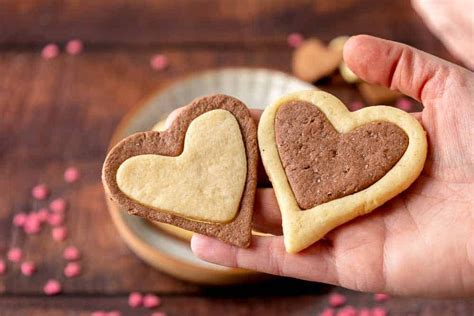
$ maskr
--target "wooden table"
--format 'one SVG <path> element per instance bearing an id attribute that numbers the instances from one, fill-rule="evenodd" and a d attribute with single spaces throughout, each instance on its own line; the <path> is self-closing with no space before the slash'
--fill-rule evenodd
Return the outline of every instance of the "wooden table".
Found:
<path id="1" fill-rule="evenodd" d="M 111 134 L 122 116 L 138 101 L 149 93 L 193 72 L 224 66 L 268 67 L 289 72 L 291 51 L 286 44 L 286 35 L 294 31 L 328 40 L 342 34 L 368 33 L 407 43 L 447 59 L 453 60 L 437 39 L 432 36 L 406 1 L 252 1 L 179 1 L 171 0 L 146 2 L 105 0 L 92 2 L 13 0 L 0 2 L 0 192 L 0 258 L 13 246 L 21 246 L 27 258 L 38 262 L 38 272 L 31 278 L 22 276 L 17 265 L 8 264 L 8 273 L 0 278 L 0 315 L 86 315 L 95 310 L 120 310 L 125 315 L 150 315 L 146 309 L 131 310 L 126 304 L 129 291 L 156 292 L 164 299 L 161 310 L 173 315 L 314 315 L 326 306 L 328 293 L 337 291 L 348 295 L 349 303 L 356 306 L 375 305 L 372 296 L 323 285 L 288 279 L 271 280 L 257 285 L 220 288 L 207 288 L 179 281 L 149 267 L 131 253 L 117 234 L 106 209 L 100 178 L 101 166 Z M 69 238 L 63 243 L 51 240 L 49 228 L 36 237 L 27 236 L 11 224 L 15 212 L 34 210 L 46 204 L 32 200 L 29 191 L 38 182 L 45 182 L 51 187 L 53 196 L 64 196 L 70 203 L 67 219 Z M 390 309 L 392 315 L 472 315 L 474 308 L 471 300 L 446 301 L 409 298 L 394 298 L 381 305 Z M 84 53 L 75 57 L 64 54 L 53 60 L 45 61 L 40 56 L 41 46 L 50 41 L 63 45 L 68 39 L 78 37 L 87 44 Z M 68 244 L 77 245 L 83 252 L 83 274 L 76 279 L 66 279 L 61 275 L 65 263 L 60 251 Z M 352 87 L 337 79 L 320 86 L 348 101 L 360 98 Z M 50 298 L 41 293 L 45 280 L 53 277 L 60 279 L 63 285 L 63 294 Z M 153 71 L 149 65 L 150 56 L 158 52 L 166 54 L 170 61 L 170 68 L 162 72 Z M 82 172 L 82 179 L 76 184 L 66 184 L 62 179 L 63 170 L 70 165 L 76 165 Z"/>

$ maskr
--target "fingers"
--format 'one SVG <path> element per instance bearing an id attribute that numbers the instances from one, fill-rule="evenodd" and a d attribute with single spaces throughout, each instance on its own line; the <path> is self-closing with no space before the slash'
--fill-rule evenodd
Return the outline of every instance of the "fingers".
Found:
<path id="1" fill-rule="evenodd" d="M 365 35 L 360 35 L 349 38 L 344 47 L 344 59 L 352 71 L 353 71 L 362 79 L 368 82 L 386 86 L 392 89 L 397 89 L 403 93 L 423 102 L 437 97 L 443 92 L 448 77 L 453 76 L 457 73 L 467 71 L 460 67 L 406 45 Z"/>
<path id="2" fill-rule="evenodd" d="M 276 275 L 289 276 L 297 278 L 334 284 L 338 284 L 337 275 L 337 271 L 331 256 L 330 248 L 326 247 L 324 243 L 319 243 L 308 250 L 295 255 L 289 254 L 285 251 L 282 237 L 253 237 L 251 248 L 240 248 L 226 244 L 218 240 L 202 235 L 194 234 L 191 243 L 192 252 L 200 258 L 206 261 L 230 267 L 238 267 Z"/>
<path id="3" fill-rule="evenodd" d="M 257 189 L 257 191 L 255 199 L 255 203 L 253 219 L 253 227 L 258 231 L 275 235 L 282 235 L 281 215 L 275 195 L 273 189 L 269 188 L 264 188 L 260 189 Z"/>

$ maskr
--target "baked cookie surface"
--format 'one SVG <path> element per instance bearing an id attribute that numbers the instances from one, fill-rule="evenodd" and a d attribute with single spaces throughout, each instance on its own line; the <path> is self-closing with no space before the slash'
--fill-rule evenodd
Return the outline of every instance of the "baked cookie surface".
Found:
<path id="1" fill-rule="evenodd" d="M 104 163 L 102 176 L 105 189 L 110 198 L 133 214 L 152 220 L 170 224 L 192 231 L 218 238 L 228 243 L 246 248 L 250 243 L 252 210 L 256 186 L 256 174 L 258 155 L 255 124 L 246 106 L 237 99 L 223 95 L 214 95 L 195 100 L 182 111 L 168 129 L 162 132 L 151 131 L 134 134 L 119 142 L 109 153 Z"/>
<path id="2" fill-rule="evenodd" d="M 395 108 L 384 106 L 366 108 L 350 113 L 342 102 L 330 94 L 320 91 L 303 91 L 282 97 L 263 112 L 259 125 L 258 132 L 259 145 L 263 163 L 272 183 L 282 215 L 282 222 L 286 250 L 291 253 L 299 252 L 321 238 L 332 229 L 358 216 L 368 213 L 406 189 L 419 175 L 426 159 L 427 145 L 425 133 L 420 124 L 409 114 Z"/>

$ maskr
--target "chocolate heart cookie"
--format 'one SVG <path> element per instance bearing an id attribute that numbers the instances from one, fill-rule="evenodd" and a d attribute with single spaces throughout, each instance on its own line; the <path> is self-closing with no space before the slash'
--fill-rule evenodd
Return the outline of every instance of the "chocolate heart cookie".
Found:
<path id="1" fill-rule="evenodd" d="M 162 132 L 152 131 L 134 134 L 121 141 L 109 153 L 103 165 L 103 184 L 110 198 L 133 214 L 157 221 L 174 225 L 192 231 L 218 238 L 228 243 L 243 247 L 250 245 L 252 212 L 256 185 L 256 175 L 258 155 L 256 136 L 256 127 L 246 106 L 237 99 L 223 95 L 214 95 L 195 100 L 183 110 L 168 129 Z"/>
<path id="2" fill-rule="evenodd" d="M 284 96 L 265 110 L 261 118 L 258 131 L 259 144 L 263 163 L 272 182 L 282 215 L 285 244 L 287 251 L 293 253 L 302 250 L 321 238 L 330 230 L 360 215 L 368 213 L 407 188 L 420 174 L 426 157 L 427 145 L 425 133 L 420 124 L 411 115 L 392 107 L 380 106 L 365 108 L 351 114 L 338 99 L 327 93 L 319 91 L 305 91 Z"/>

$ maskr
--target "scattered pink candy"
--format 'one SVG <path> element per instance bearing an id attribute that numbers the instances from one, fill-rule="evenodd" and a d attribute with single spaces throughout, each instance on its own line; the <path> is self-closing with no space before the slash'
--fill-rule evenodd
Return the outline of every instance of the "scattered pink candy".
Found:
<path id="1" fill-rule="evenodd" d="M 44 208 L 40 208 L 36 213 L 36 215 L 39 221 L 42 222 L 46 222 L 49 214 L 48 209 Z"/>
<path id="2" fill-rule="evenodd" d="M 25 233 L 29 235 L 31 235 L 38 234 L 41 230 L 41 222 L 39 217 L 35 212 L 31 212 L 28 216 L 26 222 L 23 227 Z"/>
<path id="3" fill-rule="evenodd" d="M 74 261 L 80 259 L 81 253 L 80 255 L 80 251 L 74 246 L 69 246 L 63 250 L 63 258 L 69 261 Z"/>
<path id="4" fill-rule="evenodd" d="M 141 293 L 136 292 L 132 292 L 129 294 L 128 301 L 128 305 L 131 307 L 138 307 L 142 305 L 143 303 L 143 297 Z"/>
<path id="5" fill-rule="evenodd" d="M 111 311 L 105 314 L 108 316 L 121 316 L 121 312 L 119 311 Z"/>
<path id="6" fill-rule="evenodd" d="M 161 303 L 161 299 L 157 296 L 153 294 L 148 294 L 143 297 L 143 303 L 144 307 L 151 309 L 156 307 L 160 305 Z"/>
<path id="7" fill-rule="evenodd" d="M 352 111 L 356 111 L 364 107 L 364 104 L 360 101 L 355 101 L 351 103 L 350 102 L 349 109 Z"/>
<path id="8" fill-rule="evenodd" d="M 330 307 L 326 308 L 318 315 L 321 316 L 335 316 L 335 310 L 332 308 L 328 308 Z"/>
<path id="9" fill-rule="evenodd" d="M 65 170 L 64 175 L 64 179 L 67 183 L 71 183 L 75 182 L 80 179 L 80 174 L 79 170 L 75 167 L 69 167 Z"/>
<path id="10" fill-rule="evenodd" d="M 7 254 L 7 258 L 12 262 L 19 262 L 21 259 L 23 254 L 21 249 L 16 247 L 11 249 L 10 249 Z"/>
<path id="11" fill-rule="evenodd" d="M 69 278 L 72 278 L 77 276 L 80 275 L 81 271 L 81 267 L 78 263 L 74 262 L 69 262 L 64 269 L 64 275 Z"/>
<path id="12" fill-rule="evenodd" d="M 296 47 L 300 46 L 303 41 L 304 38 L 303 37 L 300 33 L 292 33 L 288 35 L 287 40 L 288 45 L 293 48 L 298 48 Z"/>
<path id="13" fill-rule="evenodd" d="M 0 259 L 0 275 L 4 275 L 6 271 L 6 264 L 4 260 L 2 259 Z"/>
<path id="14" fill-rule="evenodd" d="M 62 225 L 64 221 L 64 217 L 63 214 L 59 213 L 50 213 L 48 216 L 47 222 L 52 226 L 58 226 Z"/>
<path id="15" fill-rule="evenodd" d="M 57 198 L 53 200 L 49 205 L 50 210 L 57 213 L 64 213 L 64 212 L 66 208 L 66 201 L 62 198 Z"/>
<path id="16" fill-rule="evenodd" d="M 371 311 L 367 308 L 361 308 L 360 310 L 359 308 L 358 315 L 359 316 L 372 316 L 372 315 Z"/>
<path id="17" fill-rule="evenodd" d="M 49 296 L 56 295 L 60 293 L 61 293 L 61 285 L 57 280 L 51 279 L 50 280 L 49 279 L 45 285 L 44 284 L 43 291 L 44 293 Z"/>
<path id="18" fill-rule="evenodd" d="M 28 276 L 32 276 L 36 271 L 36 267 L 35 263 L 30 261 L 27 261 L 22 263 L 20 268 L 23 275 Z"/>
<path id="19" fill-rule="evenodd" d="M 71 55 L 77 55 L 81 53 L 83 49 L 83 43 L 81 40 L 77 39 L 72 39 L 74 40 L 70 40 L 66 45 L 66 52 Z"/>
<path id="20" fill-rule="evenodd" d="M 154 312 L 150 315 L 153 316 L 166 316 L 168 315 L 164 312 Z"/>
<path id="21" fill-rule="evenodd" d="M 158 71 L 163 70 L 168 67 L 168 60 L 166 56 L 162 54 L 157 54 L 151 57 L 150 64 L 152 68 L 153 69 Z"/>
<path id="22" fill-rule="evenodd" d="M 372 316 L 386 316 L 388 313 L 386 309 L 382 307 L 374 307 L 371 312 Z"/>
<path id="23" fill-rule="evenodd" d="M 95 311 L 91 313 L 91 316 L 107 316 L 108 314 L 106 312 L 102 311 Z"/>
<path id="24" fill-rule="evenodd" d="M 338 311 L 337 316 L 357 316 L 357 310 L 352 306 L 347 306 Z"/>
<path id="25" fill-rule="evenodd" d="M 56 227 L 52 229 L 52 236 L 55 241 L 64 241 L 67 237 L 67 228 L 63 226 L 61 227 Z"/>
<path id="26" fill-rule="evenodd" d="M 53 43 L 45 45 L 42 50 L 41 55 L 44 59 L 52 59 L 58 56 L 59 54 L 59 49 L 57 45 Z"/>
<path id="27" fill-rule="evenodd" d="M 343 306 L 346 302 L 347 301 L 346 296 L 336 293 L 334 293 L 329 296 L 329 305 L 332 307 L 338 307 Z"/>
<path id="28" fill-rule="evenodd" d="M 25 213 L 19 213 L 15 215 L 13 219 L 13 225 L 17 227 L 21 227 L 26 223 L 27 219 L 27 214 Z"/>
<path id="29" fill-rule="evenodd" d="M 44 184 L 41 184 L 34 186 L 31 192 L 32 196 L 36 199 L 39 200 L 43 200 L 47 198 L 49 194 L 49 190 L 47 186 Z"/>
<path id="30" fill-rule="evenodd" d="M 409 111 L 411 109 L 412 105 L 412 103 L 408 98 L 402 97 L 397 100 L 395 106 L 405 111 Z"/>
<path id="31" fill-rule="evenodd" d="M 390 298 L 388 294 L 382 293 L 377 293 L 375 294 L 374 295 L 374 300 L 377 302 L 382 302 L 388 300 Z"/>

